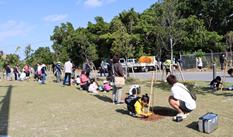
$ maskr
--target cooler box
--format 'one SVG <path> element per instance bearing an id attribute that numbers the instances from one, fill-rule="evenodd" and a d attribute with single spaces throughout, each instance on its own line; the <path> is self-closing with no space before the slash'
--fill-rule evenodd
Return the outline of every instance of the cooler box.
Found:
<path id="1" fill-rule="evenodd" d="M 198 129 L 199 131 L 204 133 L 208 133 L 208 134 L 212 132 L 216 129 L 218 128 L 218 115 L 216 114 L 211 113 L 213 112 L 209 112 L 203 116 L 199 118 L 198 125 Z"/>

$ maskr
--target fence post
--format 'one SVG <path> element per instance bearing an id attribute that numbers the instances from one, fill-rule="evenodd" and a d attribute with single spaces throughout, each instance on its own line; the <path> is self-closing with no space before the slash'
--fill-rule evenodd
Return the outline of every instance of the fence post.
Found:
<path id="1" fill-rule="evenodd" d="M 213 63 L 213 79 L 217 78 L 216 77 L 216 65 L 217 64 Z"/>
<path id="2" fill-rule="evenodd" d="M 196 65 L 196 69 L 198 69 L 197 64 L 197 56 L 196 51 L 195 49 L 196 61 L 195 59 Z"/>
<path id="3" fill-rule="evenodd" d="M 213 53 L 211 49 L 210 48 L 211 53 L 211 57 L 212 63 L 214 62 L 213 59 Z"/>

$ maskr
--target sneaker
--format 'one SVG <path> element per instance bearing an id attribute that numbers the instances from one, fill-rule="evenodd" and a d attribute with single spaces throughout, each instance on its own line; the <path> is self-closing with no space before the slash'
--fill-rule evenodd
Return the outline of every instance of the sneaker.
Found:
<path id="1" fill-rule="evenodd" d="M 129 110 L 129 115 L 133 116 L 132 115 L 134 114 L 130 111 Z"/>
<path id="2" fill-rule="evenodd" d="M 84 90 L 81 88 L 80 86 L 80 90 Z"/>
<path id="3" fill-rule="evenodd" d="M 138 117 L 137 114 L 133 113 L 132 114 L 133 117 Z"/>
<path id="4" fill-rule="evenodd" d="M 62 84 L 59 86 L 64 87 L 66 86 Z"/>
<path id="5" fill-rule="evenodd" d="M 187 116 L 186 114 L 179 113 L 173 118 L 175 121 L 177 116 L 181 116 L 183 119 L 188 117 Z"/>
<path id="6" fill-rule="evenodd" d="M 116 102 L 117 105 L 121 105 L 125 103 L 122 102 Z"/>
<path id="7" fill-rule="evenodd" d="M 106 91 L 103 91 L 103 93 L 106 93 Z"/>
<path id="8" fill-rule="evenodd" d="M 185 113 L 186 116 L 190 114 L 189 113 Z"/>
<path id="9" fill-rule="evenodd" d="M 98 94 L 98 91 L 95 91 L 92 93 L 97 94 Z"/>
<path id="10" fill-rule="evenodd" d="M 117 104 L 117 101 L 113 101 L 113 104 Z"/>

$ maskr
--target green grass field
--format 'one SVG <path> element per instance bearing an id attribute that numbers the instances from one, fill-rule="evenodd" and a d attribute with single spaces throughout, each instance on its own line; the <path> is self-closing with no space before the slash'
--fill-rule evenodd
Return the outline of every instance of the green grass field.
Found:
<path id="1" fill-rule="evenodd" d="M 0 134 L 15 137 L 50 136 L 99 136 L 103 137 L 116 136 L 125 136 L 129 137 L 142 136 L 194 136 L 192 137 L 201 136 L 232 136 L 233 132 L 233 108 L 233 92 L 229 91 L 225 92 L 221 91 L 215 91 L 208 88 L 208 82 L 197 82 L 195 83 L 201 86 L 197 89 L 197 107 L 183 122 L 175 122 L 171 120 L 177 112 L 170 107 L 168 101 L 168 97 L 171 95 L 170 88 L 163 90 L 157 87 L 154 90 L 154 109 L 161 109 L 161 108 L 170 110 L 172 113 L 157 122 L 153 122 L 143 121 L 139 118 L 135 118 L 128 115 L 125 104 L 119 106 L 112 104 L 111 96 L 112 92 L 108 93 L 90 94 L 85 91 L 80 91 L 77 86 L 67 87 L 59 87 L 60 84 L 54 83 L 52 77 L 46 80 L 47 85 L 41 85 L 37 82 L 33 82 L 32 79 L 28 82 L 7 82 L 6 79 L 0 82 L 0 98 L 1 102 L 0 119 Z M 196 127 L 196 123 L 199 117 L 203 116 L 206 112 L 212 112 L 219 115 L 219 128 L 211 134 L 207 134 L 198 132 Z M 150 92 L 150 79 L 141 79 L 133 83 L 141 85 L 142 90 L 142 94 Z M 129 86 L 133 84 L 128 83 L 123 89 L 123 95 L 128 92 Z M 229 83 L 224 86 L 229 86 L 232 84 Z M 103 80 L 99 79 L 100 84 Z"/>

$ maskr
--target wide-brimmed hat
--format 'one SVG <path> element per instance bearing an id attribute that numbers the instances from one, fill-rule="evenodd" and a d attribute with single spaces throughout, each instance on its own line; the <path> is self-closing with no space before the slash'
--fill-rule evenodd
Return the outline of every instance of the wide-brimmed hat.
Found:
<path id="1" fill-rule="evenodd" d="M 40 66 L 44 67 L 47 65 L 43 64 Z"/>
<path id="2" fill-rule="evenodd" d="M 103 84 L 108 83 L 105 79 L 103 82 Z"/>

